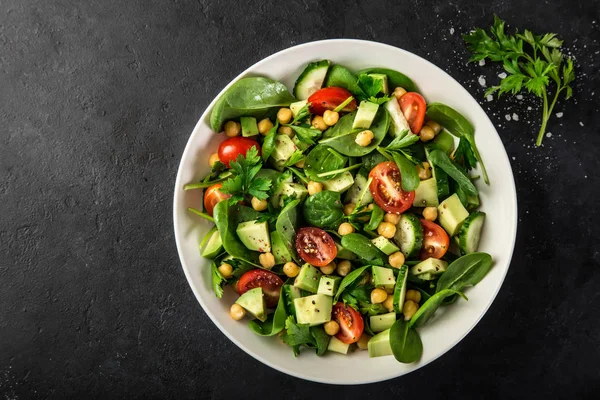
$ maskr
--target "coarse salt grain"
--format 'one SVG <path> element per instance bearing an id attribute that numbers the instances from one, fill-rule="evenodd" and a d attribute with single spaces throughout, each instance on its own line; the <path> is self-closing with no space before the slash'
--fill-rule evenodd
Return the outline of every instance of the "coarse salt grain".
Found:
<path id="1" fill-rule="evenodd" d="M 491 94 L 486 97 L 486 98 L 488 102 L 489 102 L 493 101 L 493 97 Z"/>
<path id="2" fill-rule="evenodd" d="M 547 132 L 546 135 L 547 139 L 548 138 L 552 137 L 552 133 L 551 132 Z"/>
<path id="3" fill-rule="evenodd" d="M 558 118 L 562 118 L 563 114 L 563 112 L 558 112 L 557 114 L 556 112 L 556 117 Z"/>
<path id="4" fill-rule="evenodd" d="M 519 118 L 518 114 L 514 113 L 512 115 L 512 119 L 516 121 L 520 120 L 519 119 Z"/>
<path id="5" fill-rule="evenodd" d="M 481 59 L 479 62 L 479 66 L 484 66 L 485 64 L 485 59 Z"/>
<path id="6" fill-rule="evenodd" d="M 508 114 L 506 114 L 505 117 L 506 120 L 509 121 L 511 120 L 511 116 Z"/>
<path id="7" fill-rule="evenodd" d="M 487 86 L 486 85 L 486 81 L 483 75 L 481 75 L 478 79 L 478 83 L 483 87 Z"/>
<path id="8" fill-rule="evenodd" d="M 533 107 L 529 106 L 528 105 L 527 110 L 532 110 L 532 108 Z"/>
<path id="9" fill-rule="evenodd" d="M 503 72 L 503 73 L 498 74 L 498 77 L 502 79 L 505 79 L 507 76 L 507 74 Z"/>
<path id="10" fill-rule="evenodd" d="M 579 122 L 580 126 L 584 127 L 582 126 L 584 126 L 583 122 Z"/>
<path id="11" fill-rule="evenodd" d="M 453 35 L 455 31 L 453 27 L 451 27 L 450 30 L 450 34 Z"/>
<path id="12" fill-rule="evenodd" d="M 516 94 L 516 98 L 519 100 L 522 100 L 523 99 L 523 95 L 518 94 L 517 96 Z"/>

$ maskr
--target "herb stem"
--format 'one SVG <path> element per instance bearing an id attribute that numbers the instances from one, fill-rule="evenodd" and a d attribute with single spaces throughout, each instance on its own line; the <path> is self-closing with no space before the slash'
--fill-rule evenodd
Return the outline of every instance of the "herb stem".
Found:
<path id="1" fill-rule="evenodd" d="M 205 219 L 209 221 L 214 222 L 214 218 L 207 214 L 200 211 L 200 210 L 190 207 L 189 206 L 188 211 Z"/>
<path id="2" fill-rule="evenodd" d="M 338 113 L 343 110 L 345 106 L 349 104 L 354 98 L 353 96 L 350 96 L 335 108 L 333 111 Z"/>
<path id="3" fill-rule="evenodd" d="M 354 165 L 340 169 L 317 174 L 317 177 L 321 178 L 324 177 L 336 175 L 340 173 L 341 173 L 353 170 L 361 167 L 363 165 L 361 164 L 356 164 Z"/>
<path id="4" fill-rule="evenodd" d="M 559 95 L 564 88 L 564 87 L 559 87 L 554 96 L 550 106 L 548 106 L 547 92 L 544 88 L 543 95 L 544 106 L 543 109 L 543 119 L 542 123 L 536 142 L 536 147 L 541 145 L 546 128 L 547 123 L 552 113 L 554 107 L 558 99 Z"/>

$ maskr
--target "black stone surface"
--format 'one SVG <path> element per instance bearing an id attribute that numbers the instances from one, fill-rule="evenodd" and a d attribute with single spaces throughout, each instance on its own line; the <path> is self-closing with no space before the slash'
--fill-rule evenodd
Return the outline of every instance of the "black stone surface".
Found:
<path id="1" fill-rule="evenodd" d="M 600 268 L 598 205 L 600 60 L 599 1 L 425 1 L 263 2 L 148 0 L 69 1 L 65 0 L 0 0 L 0 398 L 170 398 L 251 399 L 350 398 L 598 398 L 600 390 Z M 392 44 L 429 59 L 462 83 L 482 104 L 497 127 L 512 162 L 519 198 L 519 231 L 512 265 L 497 299 L 480 323 L 458 346 L 432 364 L 400 379 L 358 387 L 334 387 L 302 381 L 268 368 L 238 349 L 215 327 L 197 303 L 185 279 L 176 253 L 172 225 L 172 191 L 180 157 L 197 118 L 221 88 L 246 67 L 277 51 L 299 43 L 335 37 L 361 38 Z M 477 78 L 484 75 L 489 83 L 497 81 L 498 67 L 466 65 L 468 55 L 459 36 L 475 26 L 489 26 L 495 12 L 515 26 L 541 32 L 558 32 L 578 64 L 574 99 L 556 106 L 563 118 L 552 117 L 542 149 L 533 148 L 541 111 L 539 101 L 530 97 L 487 102 Z M 520 120 L 505 120 L 515 112 Z"/>

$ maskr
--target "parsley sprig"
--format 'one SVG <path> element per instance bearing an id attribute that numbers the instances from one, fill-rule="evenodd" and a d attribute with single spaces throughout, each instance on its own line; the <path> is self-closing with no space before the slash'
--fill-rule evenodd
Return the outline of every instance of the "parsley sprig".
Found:
<path id="1" fill-rule="evenodd" d="M 517 94 L 523 90 L 543 99 L 543 112 L 541 126 L 537 136 L 536 145 L 541 145 L 549 118 L 560 94 L 565 91 L 565 101 L 572 96 L 571 82 L 575 79 L 573 60 L 565 55 L 559 50 L 563 43 L 555 33 L 547 33 L 543 35 L 536 35 L 527 29 L 522 33 L 516 31 L 514 35 L 505 34 L 505 21 L 496 16 L 489 33 L 479 28 L 462 37 L 473 54 L 469 61 L 479 61 L 483 59 L 488 59 L 495 62 L 502 62 L 507 76 L 501 80 L 500 85 L 490 87 L 486 92 L 486 96 L 496 92 L 500 96 L 505 93 Z M 548 99 L 551 86 L 551 79 L 555 84 L 552 100 Z M 528 44 L 527 51 L 523 45 Z"/>
<path id="2" fill-rule="evenodd" d="M 240 201 L 249 200 L 252 196 L 261 200 L 268 198 L 268 192 L 271 186 L 271 181 L 265 178 L 255 178 L 262 166 L 262 162 L 256 147 L 251 147 L 247 152 L 245 157 L 240 154 L 235 161 L 230 161 L 230 170 L 233 175 L 222 184 L 221 192 L 232 195 L 230 199 L 230 204 L 235 204 Z"/>

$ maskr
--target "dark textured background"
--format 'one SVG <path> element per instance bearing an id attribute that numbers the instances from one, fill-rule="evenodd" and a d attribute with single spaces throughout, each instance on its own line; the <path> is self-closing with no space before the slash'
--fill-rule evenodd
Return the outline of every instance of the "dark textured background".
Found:
<path id="1" fill-rule="evenodd" d="M 599 96 L 599 1 L 489 1 L 487 6 L 473 0 L 461 4 L 440 0 L 312 2 L 308 1 L 261 2 L 150 0 L 0 0 L 0 399 L 43 398 L 201 398 L 296 399 L 329 395 L 347 398 L 506 398 L 549 396 L 556 398 L 591 398 L 600 392 L 600 254 L 598 246 Z M 432 364 L 403 378 L 361 387 L 329 387 L 292 378 L 260 364 L 233 345 L 210 321 L 198 304 L 186 282 L 176 253 L 171 219 L 173 186 L 180 157 L 197 118 L 221 88 L 246 67 L 277 51 L 299 43 L 333 37 L 361 38 L 392 44 L 429 59 L 462 83 L 482 104 L 497 127 L 513 164 L 519 199 L 519 231 L 512 265 L 497 299 L 481 322 L 458 346 Z M 558 103 L 562 118 L 552 117 L 542 149 L 532 148 L 541 113 L 537 99 L 486 101 L 477 77 L 486 75 L 488 83 L 497 82 L 498 67 L 466 65 L 468 55 L 459 36 L 475 26 L 490 26 L 494 12 L 519 27 L 560 33 L 578 64 L 574 100 Z M 505 120 L 515 112 L 520 120 Z"/>

